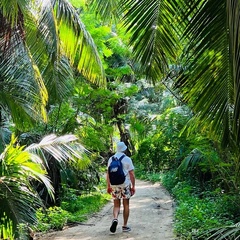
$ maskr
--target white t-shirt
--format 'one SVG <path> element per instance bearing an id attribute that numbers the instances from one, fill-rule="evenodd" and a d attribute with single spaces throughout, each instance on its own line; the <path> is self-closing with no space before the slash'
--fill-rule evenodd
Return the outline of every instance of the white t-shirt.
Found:
<path id="1" fill-rule="evenodd" d="M 134 168 L 131 158 L 130 158 L 124 154 L 125 153 L 120 152 L 116 152 L 113 156 L 118 158 L 118 159 L 123 155 L 125 155 L 125 157 L 120 161 L 122 162 L 123 170 L 126 176 L 125 182 L 123 184 L 119 185 L 116 186 L 123 187 L 131 185 L 131 179 L 130 181 L 129 171 L 134 170 Z M 112 161 L 112 157 L 110 157 L 108 161 L 108 165 L 106 166 L 110 167 L 109 166 Z M 113 185 L 111 186 L 115 186 L 117 185 Z"/>

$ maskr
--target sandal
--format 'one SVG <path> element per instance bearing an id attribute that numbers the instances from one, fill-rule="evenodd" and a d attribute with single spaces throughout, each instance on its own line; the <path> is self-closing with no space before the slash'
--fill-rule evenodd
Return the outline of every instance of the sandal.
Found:
<path id="1" fill-rule="evenodd" d="M 117 219 L 113 219 L 112 224 L 110 228 L 110 230 L 113 234 L 114 232 L 115 234 L 116 230 L 118 224 L 118 220 Z"/>
<path id="2" fill-rule="evenodd" d="M 123 232 L 130 232 L 131 230 L 131 228 L 127 226 L 123 226 L 122 229 Z"/>

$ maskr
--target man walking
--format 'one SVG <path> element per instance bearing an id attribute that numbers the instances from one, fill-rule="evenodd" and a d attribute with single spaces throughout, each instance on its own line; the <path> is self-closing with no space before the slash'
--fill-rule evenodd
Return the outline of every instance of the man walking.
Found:
<path id="1" fill-rule="evenodd" d="M 129 216 L 130 209 L 129 208 L 129 201 L 131 197 L 135 194 L 135 182 L 134 167 L 131 158 L 130 158 L 123 153 L 127 150 L 127 147 L 124 142 L 118 142 L 117 145 L 117 152 L 108 160 L 107 183 L 107 192 L 112 195 L 114 203 L 113 212 L 113 218 L 110 230 L 113 234 L 114 232 L 115 234 L 118 223 L 118 217 L 120 210 L 121 204 L 121 200 L 122 198 L 123 208 L 123 223 L 122 230 L 123 232 L 127 232 L 131 231 L 131 228 L 127 225 Z M 110 179 L 112 179 L 111 172 L 112 171 L 109 171 L 112 161 L 120 161 L 122 165 L 122 169 L 125 175 L 124 182 L 120 184 L 112 183 L 111 183 Z"/>

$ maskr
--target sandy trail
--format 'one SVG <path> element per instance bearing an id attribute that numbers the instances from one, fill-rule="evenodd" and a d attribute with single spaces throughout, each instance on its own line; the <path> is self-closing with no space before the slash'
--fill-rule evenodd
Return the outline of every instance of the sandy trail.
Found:
<path id="1" fill-rule="evenodd" d="M 91 218 L 84 224 L 69 228 L 62 231 L 49 233 L 35 239 L 48 240 L 102 240 L 117 239 L 140 240 L 146 239 L 157 240 L 173 240 L 175 239 L 172 228 L 173 216 L 173 200 L 165 189 L 159 184 L 153 184 L 149 182 L 137 180 L 136 183 L 136 194 L 130 199 L 130 215 L 128 223 L 132 230 L 130 233 L 124 233 L 120 230 L 123 222 L 122 213 L 122 207 L 119 217 L 119 221 L 116 233 L 111 235 L 109 229 L 112 219 L 112 215 L 113 205 L 112 200 L 97 214 Z"/>

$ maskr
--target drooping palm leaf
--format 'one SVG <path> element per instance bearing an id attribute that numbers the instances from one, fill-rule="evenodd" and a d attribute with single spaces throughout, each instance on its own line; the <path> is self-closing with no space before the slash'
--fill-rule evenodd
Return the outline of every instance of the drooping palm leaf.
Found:
<path id="1" fill-rule="evenodd" d="M 96 14 L 101 16 L 101 19 L 108 21 L 108 22 L 112 20 L 115 22 L 117 22 L 120 18 L 121 13 L 120 12 L 119 6 L 120 6 L 122 2 L 119 0 L 89 0 L 89 2 L 88 4 L 91 9 L 96 12 Z"/>
<path id="2" fill-rule="evenodd" d="M 74 168 L 78 165 L 78 169 L 83 169 L 89 166 L 90 162 L 89 153 L 82 145 L 78 143 L 77 138 L 73 135 L 66 135 L 58 137 L 53 134 L 43 138 L 38 144 L 31 144 L 26 150 L 34 154 L 35 157 L 40 156 L 42 160 L 43 160 L 55 191 L 55 199 L 59 199 L 59 192 L 61 187 L 62 179 L 63 174 L 68 175 L 68 169 L 70 166 Z M 43 184 L 39 183 L 37 186 L 38 191 L 41 197 L 45 202 L 46 205 L 51 205 L 55 203 L 50 199 L 46 188 Z"/>
<path id="3" fill-rule="evenodd" d="M 13 120 L 19 129 L 24 129 L 27 127 L 31 126 L 33 118 L 35 120 L 40 118 L 46 120 L 46 113 L 45 108 L 48 97 L 48 95 L 42 79 L 37 67 L 31 62 L 31 58 L 27 54 L 26 50 L 20 43 L 16 46 L 18 50 L 14 53 L 8 54 L 8 58 L 3 60 L 0 64 L 0 74 L 2 81 L 0 81 L 0 104 L 1 108 L 10 114 Z"/>
<path id="4" fill-rule="evenodd" d="M 99 56 L 96 47 L 92 38 L 86 29 L 75 9 L 73 7 L 67 0 L 58 0 L 54 6 L 54 8 L 56 11 L 56 18 L 58 22 L 59 26 L 59 32 L 61 41 L 61 45 L 65 54 L 69 57 L 72 62 L 76 65 L 78 70 L 82 73 L 84 77 L 93 82 L 101 85 L 105 85 L 105 79 L 103 67 Z M 72 30 L 74 34 L 71 34 Z"/>
<path id="5" fill-rule="evenodd" d="M 26 151 L 34 153 L 36 155 L 40 155 L 42 159 L 46 160 L 45 161 L 45 165 L 48 166 L 47 159 L 45 158 L 45 154 L 47 153 L 54 157 L 58 162 L 69 160 L 75 160 L 79 159 L 85 161 L 82 161 L 82 166 L 86 165 L 85 166 L 89 164 L 89 156 L 90 152 L 79 143 L 77 141 L 77 137 L 74 135 L 65 135 L 58 137 L 56 135 L 52 134 L 43 138 L 38 144 L 36 143 L 32 144 L 25 149 Z"/>
<path id="6" fill-rule="evenodd" d="M 184 159 L 181 163 L 179 167 L 178 166 L 177 174 L 181 174 L 182 172 L 186 173 L 189 168 L 191 170 L 198 166 L 200 162 L 201 163 L 203 161 L 204 157 L 202 153 L 202 152 L 197 149 L 193 149 Z"/>
<path id="7" fill-rule="evenodd" d="M 210 128 L 212 135 L 223 143 L 224 146 L 239 144 L 239 98 L 239 40 L 239 21 L 240 17 L 239 10 L 239 3 L 236 1 L 223 1 L 209 0 L 207 1 L 191 1 L 189 4 L 197 7 L 198 11 L 196 9 L 186 10 L 186 16 L 183 21 L 187 21 L 187 28 L 184 35 L 189 40 L 185 55 L 187 60 L 184 64 L 186 66 L 181 77 L 177 83 L 181 88 L 185 100 L 191 105 L 193 110 L 198 118 L 198 122 L 204 127 Z"/>
<path id="8" fill-rule="evenodd" d="M 31 159 L 31 155 L 27 152 L 23 150 L 23 147 L 15 146 L 17 140 L 12 139 L 11 143 L 6 147 L 4 151 L 0 156 L 0 198 L 1 202 L 0 211 L 0 215 L 3 216 L 4 211 L 8 217 L 13 221 L 15 229 L 18 223 L 32 223 L 36 220 L 35 217 L 35 209 L 41 206 L 41 201 L 38 195 L 31 185 L 30 180 L 33 179 L 43 182 L 51 195 L 53 190 L 51 185 L 49 179 L 45 176 L 46 172 L 41 162 L 36 162 Z"/>
<path id="9" fill-rule="evenodd" d="M 92 39 L 81 22 L 77 13 L 68 1 L 36 1 L 32 2 L 25 0 L 17 1 L 1 1 L 0 6 L 0 19 L 1 23 L 0 34 L 0 47 L 4 56 L 7 60 L 4 63 L 9 66 L 9 71 L 12 61 L 15 67 L 15 71 L 22 71 L 21 75 L 28 74 L 28 79 L 32 78 L 30 82 L 36 81 L 39 86 L 34 90 L 40 94 L 36 99 L 42 98 L 42 103 L 45 104 L 47 93 L 43 93 L 45 87 L 41 78 L 43 78 L 49 93 L 52 98 L 57 100 L 66 98 L 72 89 L 73 81 L 73 77 L 72 70 L 67 57 L 75 64 L 79 71 L 89 80 L 96 83 L 104 84 L 104 78 L 103 69 L 94 44 Z M 61 33 L 63 29 L 61 29 L 63 25 L 67 26 L 69 32 L 73 33 L 73 40 L 69 39 Z M 44 106 L 40 104 L 39 109 L 44 112 Z M 26 63 L 33 65 L 27 67 Z M 73 51 L 68 51 L 70 46 Z M 32 107 L 36 108 L 37 102 Z M 20 116 L 19 114 L 15 114 L 15 117 Z M 16 73 L 15 78 L 19 77 Z M 19 59 L 20 56 L 25 59 Z M 17 79 L 21 82 L 22 79 Z M 25 99 L 20 100 L 25 102 Z M 9 55 L 11 59 L 9 62 Z"/>
<path id="10" fill-rule="evenodd" d="M 0 89 L 0 102 L 1 110 L 4 110 L 10 114 L 17 127 L 22 130 L 32 125 L 32 120 L 41 119 L 46 119 L 46 115 L 45 108 L 48 97 L 42 78 L 37 66 L 34 62 L 28 49 L 24 43 L 25 36 L 24 25 L 24 18 L 23 11 L 28 12 L 28 1 L 11 1 L 11 3 L 5 1 L 1 1 L 0 8 L 0 41 L 1 57 L 0 70 L 1 74 Z M 21 7 L 17 4 L 22 4 Z"/>
<path id="11" fill-rule="evenodd" d="M 32 24 L 26 24 L 28 29 L 27 42 L 35 60 L 40 69 L 50 96 L 56 101 L 61 101 L 67 98 L 71 92 L 74 84 L 73 79 L 72 65 L 74 66 L 91 82 L 101 85 L 105 85 L 105 80 L 103 68 L 94 43 L 91 37 L 85 28 L 74 8 L 66 1 L 61 0 L 55 1 L 46 0 L 46 1 L 39 0 L 38 3 L 39 7 L 35 7 L 32 12 L 33 15 L 35 10 L 40 15 L 35 20 L 37 27 Z"/>
<path id="12" fill-rule="evenodd" d="M 35 6 L 31 12 L 33 18 L 26 22 L 26 28 L 28 33 L 26 36 L 26 41 L 32 55 L 36 63 L 40 70 L 50 97 L 50 105 L 54 102 L 60 102 L 69 97 L 73 87 L 73 75 L 72 68 L 67 58 L 62 55 L 57 23 L 53 8 L 52 1 L 39 1 L 39 7 Z M 34 16 L 34 12 L 38 13 L 37 17 Z"/>
<path id="13" fill-rule="evenodd" d="M 32 180 L 43 183 L 49 194 L 53 199 L 53 188 L 48 177 L 46 176 L 48 164 L 47 163 L 47 156 L 52 156 L 57 161 L 61 163 L 68 161 L 66 160 L 74 161 L 78 159 L 82 160 L 82 165 L 89 164 L 89 159 L 88 152 L 82 145 L 77 142 L 77 138 L 73 135 L 67 135 L 59 137 L 52 135 L 44 137 L 38 144 L 33 144 L 27 147 L 17 146 L 16 139 L 12 139 L 11 143 L 6 147 L 4 151 L 0 156 L 0 199 L 1 203 L 0 208 L 0 214 L 2 217 L 4 212 L 14 223 L 15 229 L 18 223 L 33 223 L 35 220 L 35 211 L 42 203 L 41 199 L 33 187 Z"/>
<path id="14" fill-rule="evenodd" d="M 207 231 L 201 236 L 199 237 L 204 237 L 204 239 L 209 240 L 224 240 L 228 239 L 231 240 L 235 240 L 240 239 L 240 223 L 236 223 L 236 224 L 228 226 L 224 226 L 212 229 L 211 229 Z"/>
<path id="15" fill-rule="evenodd" d="M 165 74 L 168 68 L 168 64 L 177 56 L 177 47 L 178 37 L 173 27 L 178 19 L 178 10 L 176 7 L 176 1 L 144 0 L 139 1 L 125 0 L 121 3 L 123 6 L 123 11 L 126 12 L 124 18 L 125 24 L 127 27 L 127 31 L 131 31 L 132 35 L 130 43 L 133 47 L 133 52 L 137 61 L 141 62 L 146 71 L 147 77 L 155 83 L 159 78 Z"/>

